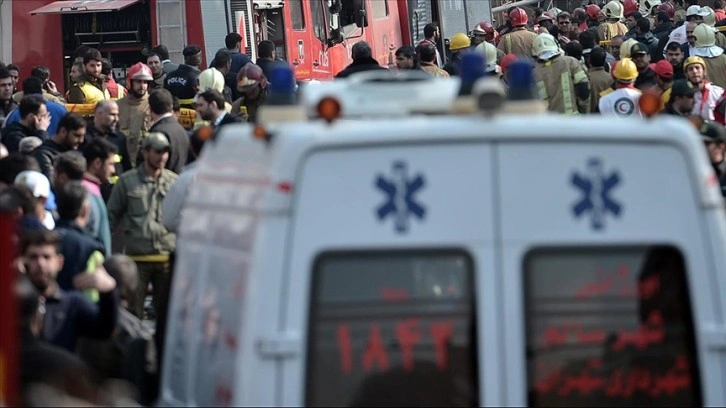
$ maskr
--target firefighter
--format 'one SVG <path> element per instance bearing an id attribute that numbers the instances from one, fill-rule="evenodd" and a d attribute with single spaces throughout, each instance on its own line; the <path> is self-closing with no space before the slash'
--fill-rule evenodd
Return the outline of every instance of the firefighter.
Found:
<path id="1" fill-rule="evenodd" d="M 493 25 L 486 21 L 481 21 L 476 25 L 472 31 L 472 35 L 471 42 L 473 47 L 485 41 L 490 43 L 496 46 L 497 40 L 497 33 Z"/>
<path id="2" fill-rule="evenodd" d="M 699 56 L 704 60 L 709 79 L 716 85 L 722 88 L 726 88 L 726 56 L 723 49 L 715 44 L 715 34 L 713 29 L 705 24 L 699 24 L 694 30 L 692 35 L 695 37 L 695 44 L 692 55 Z"/>
<path id="3" fill-rule="evenodd" d="M 460 66 L 462 54 L 465 53 L 471 44 L 467 35 L 463 33 L 458 33 L 452 36 L 449 49 L 452 53 L 450 59 L 443 68 L 450 76 L 458 76 L 460 73 Z"/>
<path id="4" fill-rule="evenodd" d="M 623 18 L 623 5 L 618 1 L 613 0 L 606 4 L 602 11 L 603 11 L 606 21 L 598 27 L 598 35 L 600 40 L 610 40 L 617 35 L 625 35 L 628 31 L 626 26 L 619 21 Z"/>
<path id="5" fill-rule="evenodd" d="M 102 57 L 100 52 L 96 49 L 91 48 L 87 50 L 83 57 L 83 61 L 84 73 L 70 89 L 69 92 L 68 102 L 72 104 L 95 104 L 100 101 L 110 99 L 110 95 L 104 86 L 104 81 L 102 77 Z"/>
<path id="6" fill-rule="evenodd" d="M 597 30 L 597 28 L 600 24 L 601 10 L 599 6 L 595 4 L 590 4 L 585 8 L 585 12 L 587 17 L 587 23 L 588 29 L 592 29 Z"/>
<path id="7" fill-rule="evenodd" d="M 723 95 L 724 89 L 714 84 L 707 80 L 707 70 L 705 61 L 701 57 L 695 56 L 690 56 L 684 63 L 684 69 L 687 80 L 698 90 L 695 94 L 695 104 L 692 113 L 701 117 L 706 120 L 714 120 L 714 110 L 718 102 Z"/>
<path id="8" fill-rule="evenodd" d="M 590 96 L 589 80 L 579 61 L 571 57 L 565 56 L 552 35 L 548 34 L 539 34 L 534 41 L 532 54 L 537 60 L 536 65 L 533 71 L 540 97 L 548 103 L 548 110 L 571 115 L 588 112 Z"/>
<path id="9" fill-rule="evenodd" d="M 194 99 L 198 91 L 198 77 L 200 73 L 201 58 L 202 56 L 200 47 L 196 45 L 189 45 L 183 49 L 184 60 L 184 64 L 179 65 L 178 69 L 168 74 L 164 86 L 171 94 L 179 99 L 181 107 L 193 109 Z"/>
<path id="10" fill-rule="evenodd" d="M 238 116 L 247 121 L 254 123 L 256 120 L 259 107 L 263 105 L 267 98 L 269 91 L 267 79 L 260 67 L 251 63 L 244 66 L 237 75 L 237 87 L 242 97 L 233 103 L 231 114 L 234 116 Z"/>
<path id="11" fill-rule="evenodd" d="M 140 62 L 130 68 L 127 75 L 128 85 L 128 95 L 118 101 L 119 113 L 119 119 L 118 128 L 126 135 L 127 149 L 132 165 L 136 163 L 137 158 L 141 141 L 148 131 L 151 122 L 148 91 L 150 84 L 154 82 L 154 78 L 150 67 Z"/>
<path id="12" fill-rule="evenodd" d="M 668 43 L 676 41 L 680 44 L 684 44 L 688 41 L 687 34 L 687 28 L 689 23 L 693 23 L 700 24 L 703 20 L 703 16 L 708 13 L 701 13 L 701 7 L 697 5 L 693 5 L 687 8 L 686 15 L 686 21 L 680 26 L 676 28 L 669 34 L 669 38 L 666 42 Z"/>
<path id="13" fill-rule="evenodd" d="M 612 75 L 615 80 L 615 85 L 616 89 L 601 98 L 598 107 L 601 114 L 610 116 L 625 117 L 629 117 L 633 116 L 638 117 L 642 117 L 638 105 L 639 99 L 642 92 L 634 87 L 634 82 L 638 75 L 638 71 L 634 62 L 628 58 L 623 58 L 615 64 Z"/>
<path id="14" fill-rule="evenodd" d="M 512 26 L 512 30 L 503 36 L 500 40 L 497 48 L 506 54 L 513 53 L 522 58 L 529 58 L 532 54 L 533 43 L 537 35 L 527 29 L 528 18 L 526 13 L 522 8 L 516 7 L 509 13 L 509 17 Z"/>
<path id="15" fill-rule="evenodd" d="M 638 0 L 625 0 L 624 4 L 623 5 L 623 13 L 626 18 L 629 18 L 631 14 L 636 13 L 638 12 L 639 8 Z"/>

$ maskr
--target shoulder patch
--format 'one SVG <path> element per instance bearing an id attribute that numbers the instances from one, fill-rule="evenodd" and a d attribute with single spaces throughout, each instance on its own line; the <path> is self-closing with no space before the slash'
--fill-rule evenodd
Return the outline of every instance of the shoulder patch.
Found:
<path id="1" fill-rule="evenodd" d="M 611 88 L 607 88 L 599 93 L 599 96 L 602 97 L 603 97 L 615 91 Z"/>

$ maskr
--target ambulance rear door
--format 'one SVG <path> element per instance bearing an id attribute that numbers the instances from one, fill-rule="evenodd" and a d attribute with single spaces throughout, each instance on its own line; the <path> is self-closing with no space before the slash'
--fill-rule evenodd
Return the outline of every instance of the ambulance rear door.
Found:
<path id="1" fill-rule="evenodd" d="M 443 124 L 422 118 L 335 125 L 321 132 L 321 139 L 329 139 L 307 154 L 296 177 L 293 227 L 290 234 L 291 250 L 287 252 L 286 304 L 280 330 L 298 341 L 299 353 L 282 361 L 282 406 L 400 406 L 500 404 L 500 389 L 484 385 L 501 377 L 496 341 L 476 334 L 476 328 L 497 331 L 497 297 L 494 282 L 492 166 L 490 145 L 474 139 L 456 139 L 453 135 L 472 135 L 472 128 L 453 122 Z"/>
<path id="2" fill-rule="evenodd" d="M 720 200 L 700 141 L 684 121 L 661 120 L 662 124 L 622 123 L 622 137 L 613 136 L 613 124 L 597 120 L 568 119 L 568 128 L 562 128 L 555 119 L 536 124 L 539 129 L 559 129 L 558 137 L 526 138 L 527 130 L 497 145 L 494 154 L 498 161 L 498 192 L 502 241 L 503 311 L 507 406 L 680 406 L 723 405 L 724 358 L 723 339 L 716 345 L 709 327 L 723 327 L 722 284 L 716 276 L 713 250 L 708 239 L 709 228 L 704 214 Z M 575 133 L 580 129 L 587 129 L 587 137 Z"/>

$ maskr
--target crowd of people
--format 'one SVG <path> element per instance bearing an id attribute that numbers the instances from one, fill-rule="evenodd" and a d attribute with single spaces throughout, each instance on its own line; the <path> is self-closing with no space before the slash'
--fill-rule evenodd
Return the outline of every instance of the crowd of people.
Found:
<path id="1" fill-rule="evenodd" d="M 210 134 L 229 123 L 257 120 L 258 110 L 269 99 L 269 79 L 279 61 L 273 41 L 260 41 L 256 63 L 240 50 L 242 37 L 232 32 L 204 71 L 200 46 L 190 45 L 183 49 L 183 63 L 171 62 L 167 48 L 160 44 L 127 71 L 124 83 L 117 83 L 111 64 L 97 49 L 82 46 L 75 52 L 68 91 L 61 94 L 47 67 L 37 66 L 24 76 L 16 64 L 0 65 L 0 210 L 17 220 L 19 255 L 14 265 L 19 277 L 16 289 L 21 306 L 23 402 L 33 404 L 43 386 L 76 400 L 108 405 L 110 395 L 150 405 L 157 395 L 177 231 L 182 205 L 195 173 L 195 162 Z M 726 37 L 717 28 L 726 18 L 721 0 L 712 8 L 699 6 L 695 0 L 652 2 L 650 9 L 632 0 L 614 0 L 602 5 L 592 4 L 570 11 L 509 8 L 504 25 L 481 22 L 468 33 L 454 34 L 444 49 L 437 24 L 427 24 L 422 42 L 395 50 L 395 71 L 419 70 L 435 77 L 459 76 L 467 53 L 480 54 L 485 75 L 496 77 L 507 87 L 509 66 L 524 59 L 532 64 L 537 93 L 551 111 L 567 115 L 597 114 L 621 117 L 640 116 L 639 99 L 645 91 L 659 93 L 661 113 L 696 119 L 722 186 L 726 185 L 724 157 L 726 114 Z M 359 72 L 386 69 L 372 55 L 371 47 L 363 40 L 352 45 L 352 62 L 335 76 L 343 79 Z M 71 105 L 89 107 L 85 117 L 68 110 Z M 185 127 L 184 110 L 196 113 Z"/>

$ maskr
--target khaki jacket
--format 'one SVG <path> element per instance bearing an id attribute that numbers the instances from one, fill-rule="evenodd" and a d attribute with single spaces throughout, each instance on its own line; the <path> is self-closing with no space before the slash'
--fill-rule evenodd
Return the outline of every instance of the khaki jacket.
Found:
<path id="1" fill-rule="evenodd" d="M 614 37 L 618 35 L 625 35 L 628 31 L 627 27 L 623 23 L 617 22 L 613 23 L 609 22 L 604 22 L 598 26 L 598 33 L 600 41 L 610 40 Z"/>
<path id="2" fill-rule="evenodd" d="M 500 40 L 497 48 L 506 54 L 512 53 L 520 57 L 528 58 L 532 58 L 532 47 L 536 34 L 525 29 L 516 29 L 504 35 Z"/>
<path id="3" fill-rule="evenodd" d="M 448 78 L 450 77 L 449 73 L 440 68 L 434 64 L 432 63 L 426 63 L 422 62 L 421 65 L 421 69 L 425 72 L 435 77 L 439 77 Z"/>
<path id="4" fill-rule="evenodd" d="M 127 149 L 133 165 L 135 165 L 135 158 L 137 157 L 141 141 L 148 131 L 151 121 L 149 103 L 148 101 L 149 97 L 148 93 L 139 99 L 130 94 L 123 98 L 117 101 L 119 108 L 119 119 L 118 128 L 125 134 L 127 143 Z"/>
<path id="5" fill-rule="evenodd" d="M 164 168 L 158 180 L 148 176 L 142 165 L 137 167 L 122 174 L 113 189 L 107 205 L 111 231 L 115 230 L 118 226 L 123 225 L 126 254 L 131 255 L 144 255 L 167 254 L 175 249 L 175 234 L 168 231 L 162 222 L 162 203 L 173 182 L 177 179 L 177 174 Z"/>
<path id="6" fill-rule="evenodd" d="M 575 91 L 575 85 L 589 82 L 587 75 L 578 61 L 572 57 L 566 56 L 557 56 L 550 60 L 542 62 L 538 61 L 533 71 L 540 97 L 548 103 L 548 110 L 570 115 L 575 115 L 581 113 L 587 113 L 590 108 L 589 97 L 585 100 L 578 100 Z"/>
<path id="7" fill-rule="evenodd" d="M 726 89 L 726 53 L 719 56 L 712 58 L 703 58 L 706 64 L 706 73 L 709 80 L 714 84 L 722 88 Z"/>
<path id="8" fill-rule="evenodd" d="M 600 98 L 600 93 L 608 89 L 610 89 L 613 83 L 613 78 L 603 67 L 594 67 L 589 69 L 588 74 L 590 82 L 590 113 L 598 113 L 598 105 Z"/>

